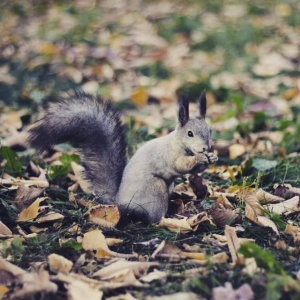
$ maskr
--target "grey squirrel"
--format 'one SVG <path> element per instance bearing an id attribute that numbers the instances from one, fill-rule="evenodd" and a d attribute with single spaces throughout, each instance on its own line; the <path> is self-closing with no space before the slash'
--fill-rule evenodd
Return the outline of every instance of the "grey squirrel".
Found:
<path id="1" fill-rule="evenodd" d="M 189 100 L 185 97 L 179 97 L 178 104 L 178 123 L 176 129 L 167 135 L 149 141 L 139 148 L 126 165 L 126 152 L 127 146 L 124 129 L 119 114 L 112 106 L 111 102 L 96 98 L 81 91 L 75 91 L 74 93 L 56 103 L 51 104 L 44 116 L 33 125 L 30 131 L 29 141 L 32 146 L 42 151 L 46 150 L 59 143 L 68 142 L 78 150 L 84 170 L 84 177 L 89 183 L 94 193 L 101 198 L 102 203 L 117 204 L 122 214 L 137 219 L 150 223 L 158 223 L 167 212 L 169 200 L 169 188 L 175 178 L 181 175 L 205 169 L 208 165 L 217 161 L 217 156 L 209 151 L 211 147 L 211 130 L 205 120 L 206 110 L 206 96 L 204 91 L 199 98 L 199 116 L 189 118 Z"/>

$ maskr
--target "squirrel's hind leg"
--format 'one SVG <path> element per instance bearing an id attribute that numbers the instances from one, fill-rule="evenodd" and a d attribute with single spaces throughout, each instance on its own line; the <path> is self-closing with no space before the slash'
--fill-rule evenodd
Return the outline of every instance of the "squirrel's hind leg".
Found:
<path id="1" fill-rule="evenodd" d="M 161 178 L 154 177 L 146 181 L 147 185 L 142 187 L 132 195 L 131 199 L 126 200 L 120 195 L 119 207 L 121 211 L 123 217 L 130 219 L 136 219 L 148 223 L 156 223 L 160 221 L 163 216 L 167 213 L 169 200 L 168 197 L 168 188 L 166 184 Z"/>

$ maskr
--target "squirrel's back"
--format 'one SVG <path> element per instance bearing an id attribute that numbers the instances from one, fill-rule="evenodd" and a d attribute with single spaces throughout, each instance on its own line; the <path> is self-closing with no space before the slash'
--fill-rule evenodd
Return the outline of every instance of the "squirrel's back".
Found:
<path id="1" fill-rule="evenodd" d="M 84 176 L 89 182 L 93 192 L 102 197 L 110 202 L 114 201 L 121 181 L 124 168 L 126 164 L 126 142 L 124 130 L 121 122 L 119 113 L 113 109 L 111 103 L 100 98 L 95 98 L 81 91 L 77 91 L 67 97 L 61 99 L 56 103 L 52 103 L 41 119 L 35 123 L 31 130 L 29 139 L 30 143 L 33 147 L 43 151 L 59 143 L 68 142 L 77 149 L 80 155 L 82 164 L 85 169 Z"/>

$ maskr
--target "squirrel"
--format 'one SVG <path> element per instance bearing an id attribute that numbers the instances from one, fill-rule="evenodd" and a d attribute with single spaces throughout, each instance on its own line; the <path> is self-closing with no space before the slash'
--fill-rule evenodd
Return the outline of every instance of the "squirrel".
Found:
<path id="1" fill-rule="evenodd" d="M 149 141 L 139 148 L 126 165 L 126 158 L 127 144 L 125 136 L 125 132 L 120 113 L 115 109 L 110 101 L 105 101 L 99 97 L 95 97 L 82 91 L 76 91 L 55 103 L 50 104 L 43 117 L 33 124 L 30 130 L 29 141 L 30 145 L 42 152 L 59 143 L 69 142 L 79 153 L 84 171 L 83 176 L 89 184 L 94 194 L 99 197 L 98 201 L 107 204 L 117 204 L 123 216 L 149 223 L 157 223 L 167 214 L 169 199 L 169 188 L 176 177 L 189 173 L 203 171 L 208 165 L 216 162 L 218 158 L 215 154 L 209 151 L 211 147 L 211 130 L 205 119 L 207 103 L 204 91 L 199 98 L 199 114 L 194 118 L 189 118 L 189 100 L 185 95 L 178 98 L 178 123 L 175 130 L 167 135 Z"/>

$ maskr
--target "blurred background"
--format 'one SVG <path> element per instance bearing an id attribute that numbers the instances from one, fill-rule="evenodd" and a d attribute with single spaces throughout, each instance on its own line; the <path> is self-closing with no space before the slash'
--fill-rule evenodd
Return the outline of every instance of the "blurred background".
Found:
<path id="1" fill-rule="evenodd" d="M 2 0 L 0 4 L 0 26 L 1 30 L 0 49 L 0 91 L 1 111 L 5 112 L 8 106 L 15 109 L 27 109 L 26 113 L 22 110 L 23 122 L 27 119 L 23 116 L 41 110 L 42 105 L 76 88 L 111 99 L 126 113 L 129 108 L 130 124 L 138 126 L 141 139 L 147 139 L 152 134 L 157 135 L 175 126 L 176 97 L 185 92 L 193 102 L 206 89 L 209 104 L 208 117 L 214 130 L 214 137 L 232 141 L 236 134 L 246 139 L 251 133 L 265 131 L 274 132 L 272 141 L 284 146 L 274 152 L 284 155 L 299 150 L 300 122 L 299 118 L 300 96 L 300 4 L 299 0 L 203 1 L 166 1 L 144 0 L 122 1 L 118 0 L 52 1 L 8 1 Z"/>

